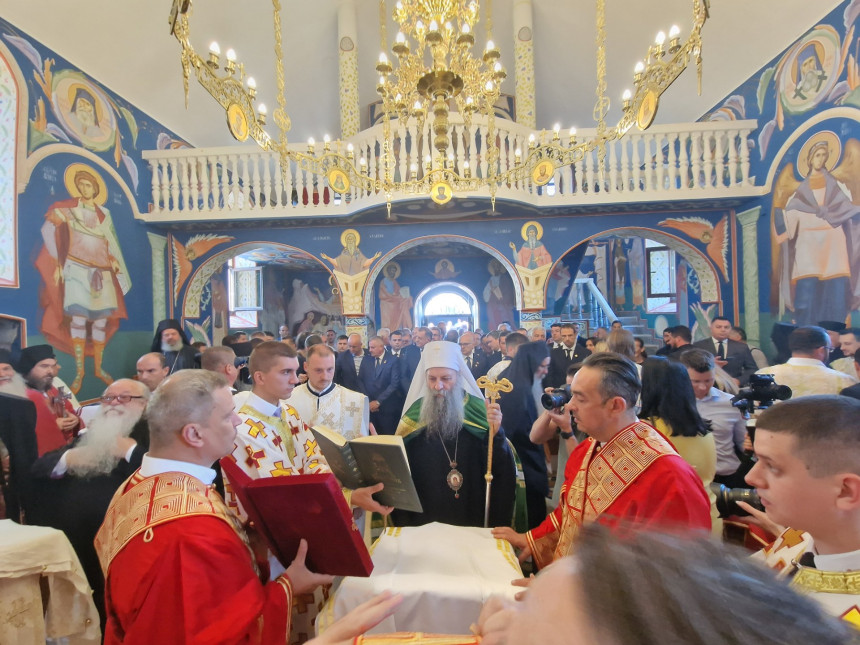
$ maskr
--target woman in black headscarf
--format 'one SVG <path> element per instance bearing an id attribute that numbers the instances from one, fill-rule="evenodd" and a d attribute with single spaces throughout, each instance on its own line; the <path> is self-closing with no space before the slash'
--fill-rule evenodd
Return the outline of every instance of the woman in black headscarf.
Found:
<path id="1" fill-rule="evenodd" d="M 514 446 L 522 463 L 525 479 L 529 529 L 538 526 L 547 515 L 546 498 L 548 494 L 548 476 L 543 446 L 532 443 L 529 438 L 531 427 L 539 415 L 542 390 L 541 384 L 549 365 L 549 349 L 544 341 L 536 341 L 521 345 L 511 363 L 499 377 L 506 378 L 513 384 L 513 391 L 501 395 L 500 405 L 503 416 L 502 423 L 506 434 Z"/>

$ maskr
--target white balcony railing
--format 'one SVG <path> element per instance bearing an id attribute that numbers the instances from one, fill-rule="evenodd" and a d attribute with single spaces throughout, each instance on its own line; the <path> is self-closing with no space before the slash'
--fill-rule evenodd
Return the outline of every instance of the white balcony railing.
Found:
<path id="1" fill-rule="evenodd" d="M 608 143 L 601 177 L 596 150 L 577 163 L 557 169 L 552 182 L 540 188 L 529 180 L 499 187 L 496 198 L 547 206 L 749 196 L 761 193 L 749 176 L 749 134 L 758 126 L 755 120 L 655 126 L 644 132 L 633 130 L 620 140 Z M 207 149 L 186 149 L 143 152 L 152 169 L 152 211 L 145 217 L 152 221 L 214 219 L 263 219 L 271 217 L 324 216 L 344 215 L 385 203 L 385 195 L 352 187 L 350 192 L 340 197 L 331 190 L 324 177 L 312 175 L 291 163 L 282 174 L 277 154 L 246 147 L 227 147 Z M 472 171 L 485 177 L 488 165 L 480 154 L 487 131 L 486 123 L 476 118 L 468 128 L 455 113 L 450 116 L 455 169 L 461 170 L 467 160 Z M 394 136 L 395 178 L 405 177 L 412 164 L 418 165 L 420 177 L 425 172 L 424 161 L 432 136 L 428 125 L 423 132 L 393 123 Z M 528 150 L 528 135 L 550 136 L 502 119 L 495 120 L 502 169 L 513 166 L 515 149 Z M 376 179 L 383 171 L 380 158 L 383 126 L 377 125 L 348 140 L 355 146 L 356 158 L 365 156 L 369 174 Z M 393 201 L 415 198 L 410 195 L 394 193 Z M 578 137 L 595 136 L 593 131 L 579 131 Z"/>

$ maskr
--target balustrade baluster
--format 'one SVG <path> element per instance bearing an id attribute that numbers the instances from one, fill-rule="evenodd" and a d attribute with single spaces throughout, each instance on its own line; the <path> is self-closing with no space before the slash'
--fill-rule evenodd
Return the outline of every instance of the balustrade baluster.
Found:
<path id="1" fill-rule="evenodd" d="M 608 181 L 607 192 L 610 194 L 617 193 L 619 189 L 618 183 L 619 179 L 618 164 L 618 148 L 619 142 L 614 141 L 607 144 L 607 151 L 606 160 L 608 167 L 608 171 L 607 175 Z"/>
<path id="2" fill-rule="evenodd" d="M 738 185 L 739 179 L 738 140 L 738 130 L 733 130 L 727 133 L 728 160 L 727 179 L 727 187 L 732 187 Z"/>
<path id="3" fill-rule="evenodd" d="M 704 135 L 704 145 L 705 149 L 704 156 L 704 183 L 703 188 L 711 187 L 713 185 L 713 175 L 715 166 L 714 161 L 714 143 L 713 132 L 706 132 Z"/>
<path id="4" fill-rule="evenodd" d="M 677 154 L 676 147 L 678 140 L 677 133 L 673 132 L 668 135 L 667 150 L 668 148 L 668 176 L 667 183 L 665 187 L 667 191 L 672 192 L 677 191 Z"/>
<path id="5" fill-rule="evenodd" d="M 702 136 L 701 132 L 692 132 L 691 151 L 692 188 L 701 188 L 702 184 L 701 180 L 703 147 L 702 146 Z"/>
<path id="6" fill-rule="evenodd" d="M 723 133 L 719 132 L 715 132 L 716 142 L 715 173 L 715 187 L 721 187 L 726 185 L 725 178 L 726 173 L 725 158 L 726 153 Z"/>
<path id="7" fill-rule="evenodd" d="M 181 211 L 182 209 L 179 199 L 180 193 L 180 184 L 181 180 L 179 174 L 179 166 L 180 160 L 176 159 L 170 160 L 171 176 L 171 183 L 170 187 L 171 201 L 171 211 Z"/>
<path id="8" fill-rule="evenodd" d="M 743 134 L 739 138 L 740 161 L 741 179 L 743 185 L 746 186 L 749 182 L 749 146 L 747 136 Z"/>
<path id="9" fill-rule="evenodd" d="M 679 138 L 679 188 L 682 190 L 688 190 L 691 186 L 692 177 L 690 170 L 690 161 L 688 153 L 688 148 L 691 144 L 690 138 L 689 134 L 685 134 Z"/>
<path id="10" fill-rule="evenodd" d="M 642 172 L 640 158 L 640 148 L 644 148 L 645 144 L 642 135 L 636 135 L 631 141 L 632 163 L 632 188 L 634 192 L 639 192 L 643 190 L 642 183 Z"/>
<path id="11" fill-rule="evenodd" d="M 197 157 L 188 158 L 189 186 L 189 193 L 187 197 L 187 203 L 189 211 L 196 211 L 199 197 L 199 188 L 197 172 Z"/>

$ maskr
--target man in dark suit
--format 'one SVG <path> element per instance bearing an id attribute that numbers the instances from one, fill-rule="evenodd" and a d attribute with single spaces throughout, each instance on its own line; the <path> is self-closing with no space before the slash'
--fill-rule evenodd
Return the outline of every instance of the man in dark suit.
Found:
<path id="1" fill-rule="evenodd" d="M 576 332 L 574 326 L 568 322 L 561 325 L 561 347 L 550 350 L 550 365 L 547 375 L 544 380 L 544 387 L 560 387 L 566 383 L 567 369 L 571 364 L 582 361 L 590 354 L 589 350 L 583 348 L 576 343 Z"/>
<path id="2" fill-rule="evenodd" d="M 500 335 L 499 331 L 491 331 L 483 338 L 483 348 L 486 359 L 486 367 L 488 369 L 503 359 L 501 348 Z"/>
<path id="3" fill-rule="evenodd" d="M 357 334 L 352 334 L 348 337 L 347 346 L 347 350 L 338 355 L 336 360 L 334 380 L 337 384 L 354 391 L 362 391 L 359 376 L 359 368 L 366 353 L 363 348 L 361 336 Z"/>
<path id="4" fill-rule="evenodd" d="M 716 359 L 716 364 L 723 368 L 740 385 L 744 385 L 748 382 L 749 378 L 758 368 L 748 346 L 741 342 L 730 340 L 729 335 L 732 329 L 732 322 L 724 316 L 715 316 L 710 325 L 711 337 L 695 342 L 692 346 L 704 349 L 712 353 Z"/>
<path id="5" fill-rule="evenodd" d="M 840 391 L 840 395 L 849 396 L 855 398 L 860 399 L 860 383 L 848 387 Z M 853 355 L 854 365 L 858 378 L 860 378 L 860 349 L 857 349 Z"/>
<path id="6" fill-rule="evenodd" d="M 421 352 L 423 348 L 431 339 L 431 333 L 428 327 L 419 327 L 416 331 L 412 338 L 412 343 L 402 347 L 400 355 L 401 363 L 400 362 L 401 389 L 404 394 L 408 392 L 412 379 L 421 357 Z"/>
<path id="7" fill-rule="evenodd" d="M 476 349 L 476 338 L 473 332 L 466 331 L 459 338 L 459 344 L 461 352 L 472 374 L 476 380 L 481 376 L 486 374 L 488 367 L 485 355 L 480 351 Z"/>
<path id="8" fill-rule="evenodd" d="M 380 336 L 373 336 L 369 342 L 369 354 L 364 354 L 359 371 L 360 391 L 366 395 L 370 401 L 370 420 L 379 434 L 394 434 L 401 415 L 404 398 L 400 389 L 400 362 L 386 352 L 384 342 Z"/>

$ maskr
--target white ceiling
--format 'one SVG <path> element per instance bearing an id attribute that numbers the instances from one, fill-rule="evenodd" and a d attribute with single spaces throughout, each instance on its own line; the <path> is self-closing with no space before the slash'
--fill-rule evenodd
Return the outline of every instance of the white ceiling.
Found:
<path id="1" fill-rule="evenodd" d="M 188 111 L 184 105 L 178 42 L 169 34 L 167 21 L 171 0 L 0 0 L 0 15 L 196 146 L 217 146 L 234 144 L 226 128 L 223 111 L 192 78 Z M 712 0 L 711 17 L 703 31 L 704 48 L 703 95 L 697 97 L 695 69 L 688 69 L 663 98 L 656 123 L 695 121 L 837 5 L 841 0 Z M 558 121 L 563 126 L 590 127 L 595 96 L 594 0 L 533 0 L 538 128 L 548 128 Z M 344 0 L 282 0 L 287 108 L 293 122 L 290 141 L 339 136 L 337 9 Z M 202 55 L 212 40 L 218 41 L 223 51 L 232 46 L 260 87 L 259 99 L 272 110 L 276 104 L 272 10 L 269 0 L 196 0 L 191 25 L 191 41 Z M 691 0 L 607 0 L 608 95 L 617 107 L 622 91 L 630 85 L 634 63 L 643 57 L 656 32 L 677 22 L 685 33 L 692 18 Z M 378 0 L 357 0 L 361 118 L 366 121 L 367 105 L 376 99 L 374 64 L 380 50 Z M 516 0 L 493 0 L 494 37 L 509 73 L 502 91 L 514 94 L 512 6 Z M 619 116 L 616 106 L 608 120 L 613 123 Z M 396 31 L 392 23 L 388 27 L 389 40 Z"/>

